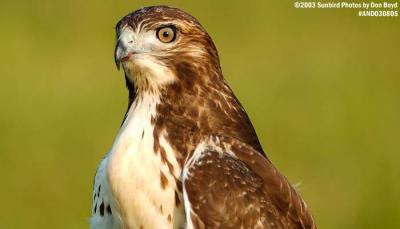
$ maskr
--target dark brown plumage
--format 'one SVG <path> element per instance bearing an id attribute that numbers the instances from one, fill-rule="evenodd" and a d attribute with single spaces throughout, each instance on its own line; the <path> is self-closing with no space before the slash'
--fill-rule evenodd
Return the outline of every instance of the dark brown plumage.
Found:
<path id="1" fill-rule="evenodd" d="M 126 84 L 129 91 L 128 110 L 124 118 L 140 113 L 132 113 L 132 106 L 138 107 L 141 102 L 154 98 L 155 110 L 149 121 L 152 133 L 152 152 L 144 153 L 154 153 L 168 169 L 167 173 L 160 171 L 159 183 L 163 191 L 173 186 L 173 194 L 169 197 L 174 199 L 175 209 L 181 209 L 183 203 L 186 225 L 198 228 L 296 228 L 312 229 L 316 227 L 305 203 L 283 175 L 279 173 L 265 155 L 252 125 L 245 111 L 223 77 L 216 48 L 210 36 L 195 18 L 178 9 L 164 6 L 156 6 L 141 9 L 129 14 L 120 20 L 116 27 L 118 41 L 115 56 L 117 67 L 122 63 L 125 73 Z M 162 28 L 168 28 L 165 38 L 167 42 L 161 43 L 154 38 Z M 176 227 L 183 226 L 175 224 L 176 215 L 167 214 L 167 222 Z M 113 189 L 113 179 L 108 177 L 114 197 L 118 200 L 118 195 L 123 195 Z M 156 205 L 160 213 L 165 215 L 165 205 Z M 125 227 L 130 217 L 121 213 Z M 124 212 L 124 206 L 117 207 L 118 212 Z M 175 37 L 169 40 L 170 36 L 171 31 Z M 128 124 L 125 119 L 122 129 Z M 145 137 L 144 129 L 140 139 Z M 172 184 L 168 177 L 175 179 Z"/>

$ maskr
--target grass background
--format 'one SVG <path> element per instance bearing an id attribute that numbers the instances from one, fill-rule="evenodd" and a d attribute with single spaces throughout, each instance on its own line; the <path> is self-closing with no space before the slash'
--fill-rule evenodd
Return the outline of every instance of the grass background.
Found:
<path id="1" fill-rule="evenodd" d="M 168 4 L 182 8 L 197 17 L 212 36 L 218 48 L 225 76 L 250 115 L 265 149 L 276 166 L 294 183 L 302 182 L 300 188 L 320 228 L 400 228 L 400 133 L 400 85 L 399 54 L 400 28 L 399 18 L 358 18 L 356 10 L 294 10 L 291 1 L 183 1 L 79 1 L 24 0 L 19 1 L 1 1 L 0 6 L 0 105 L 0 171 L 2 178 L 0 189 L 0 228 L 87 228 L 91 207 L 92 180 L 97 165 L 111 145 L 126 108 L 127 98 L 122 72 L 117 71 L 113 61 L 114 25 L 125 14 L 142 6 L 158 4 Z"/>

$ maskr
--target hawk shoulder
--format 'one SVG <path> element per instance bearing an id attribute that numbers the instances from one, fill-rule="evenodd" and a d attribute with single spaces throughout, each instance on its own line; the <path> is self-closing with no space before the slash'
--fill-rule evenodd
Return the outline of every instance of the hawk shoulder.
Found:
<path id="1" fill-rule="evenodd" d="M 250 146 L 235 139 L 224 137 L 213 137 L 199 145 L 187 161 L 182 174 L 183 192 L 188 228 L 298 228 L 316 228 L 304 202 L 284 176 L 277 171 L 270 161 Z"/>

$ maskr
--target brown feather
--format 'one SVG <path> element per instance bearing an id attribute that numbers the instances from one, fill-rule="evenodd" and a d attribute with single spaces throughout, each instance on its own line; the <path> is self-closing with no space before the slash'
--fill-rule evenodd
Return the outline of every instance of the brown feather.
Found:
<path id="1" fill-rule="evenodd" d="M 262 222 L 264 228 L 316 228 L 312 218 L 303 201 L 284 176 L 279 173 L 265 155 L 252 124 L 246 112 L 224 79 L 221 69 L 217 50 L 210 36 L 195 18 L 179 9 L 163 6 L 141 8 L 123 18 L 116 25 L 117 36 L 122 27 L 128 25 L 134 29 L 147 30 L 155 30 L 159 25 L 171 24 L 175 26 L 179 34 L 175 45 L 165 50 L 162 55 L 156 55 L 157 60 L 173 72 L 175 76 L 174 82 L 158 87 L 161 102 L 156 107 L 157 115 L 151 120 L 154 125 L 154 152 L 160 152 L 163 161 L 167 161 L 159 141 L 161 133 L 166 133 L 166 138 L 175 152 L 180 168 L 184 167 L 186 162 L 200 143 L 211 136 L 220 136 L 221 141 L 231 146 L 235 156 L 225 153 L 221 156 L 212 150 L 202 159 L 203 163 L 191 168 L 193 175 L 185 185 L 194 210 L 190 214 L 195 228 L 221 227 L 236 228 L 241 224 L 245 228 L 255 227 L 258 221 Z M 126 77 L 127 86 L 129 91 L 129 106 L 147 90 L 151 90 L 146 79 L 137 79 L 133 83 Z M 166 183 L 161 173 L 161 185 Z M 219 145 L 225 150 L 223 144 Z M 207 163 L 208 159 L 213 163 Z"/>
<path id="2" fill-rule="evenodd" d="M 303 200 L 283 175 L 279 173 L 269 160 L 262 156 L 250 146 L 233 138 L 225 137 L 219 137 L 216 146 L 211 145 L 202 152 L 198 160 L 188 168 L 188 176 L 183 184 L 188 194 L 191 208 L 196 221 L 200 221 L 208 228 L 253 228 L 306 229 L 314 229 L 316 226 Z M 219 148 L 223 150 L 226 146 L 230 147 L 222 152 Z"/>

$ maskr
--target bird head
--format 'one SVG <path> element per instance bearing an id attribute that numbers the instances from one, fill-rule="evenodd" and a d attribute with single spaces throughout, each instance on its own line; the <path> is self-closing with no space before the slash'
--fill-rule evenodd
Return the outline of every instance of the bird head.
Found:
<path id="1" fill-rule="evenodd" d="M 220 70 L 218 54 L 213 42 L 208 34 L 196 19 L 190 15 L 178 9 L 165 6 L 154 6 L 143 8 L 128 14 L 119 21 L 116 26 L 116 30 L 117 40 L 115 50 L 115 61 L 119 70 L 121 64 L 126 76 L 127 84 L 133 84 L 135 89 L 139 92 L 146 91 L 156 91 L 174 84 L 185 85 L 189 89 L 196 84 L 195 81 L 209 81 L 211 76 L 216 71 L 218 76 Z"/>

